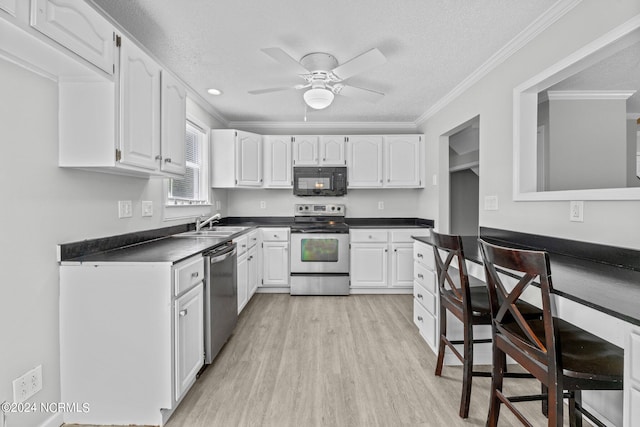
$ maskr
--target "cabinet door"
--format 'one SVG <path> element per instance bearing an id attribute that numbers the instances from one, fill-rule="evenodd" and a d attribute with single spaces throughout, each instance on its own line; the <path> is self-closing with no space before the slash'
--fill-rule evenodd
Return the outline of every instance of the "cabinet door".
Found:
<path id="1" fill-rule="evenodd" d="M 160 155 L 160 67 L 153 60 L 134 44 L 122 37 L 121 52 L 120 83 L 120 129 L 121 163 L 150 170 L 158 170 Z"/>
<path id="2" fill-rule="evenodd" d="M 248 264 L 248 279 L 247 277 L 248 285 L 248 293 L 247 300 L 250 300 L 255 293 L 258 286 L 258 264 L 257 247 L 253 246 L 248 252 L 248 256 L 247 260 Z"/>
<path id="3" fill-rule="evenodd" d="M 352 243 L 350 254 L 350 273 L 351 287 L 387 287 L 388 281 L 388 248 L 386 243 L 368 244 L 370 243 Z"/>
<path id="4" fill-rule="evenodd" d="M 401 136 L 392 136 L 384 137 L 385 145 L 385 180 L 384 185 L 387 187 L 419 187 L 421 184 L 421 137 L 418 135 L 403 135 Z"/>
<path id="5" fill-rule="evenodd" d="M 318 136 L 293 136 L 293 166 L 314 166 L 319 164 L 318 159 Z"/>
<path id="6" fill-rule="evenodd" d="M 321 165 L 334 166 L 346 166 L 345 147 L 345 136 L 321 136 L 319 143 L 319 161 Z"/>
<path id="7" fill-rule="evenodd" d="M 382 159 L 383 151 L 382 136 L 349 136 L 347 142 L 348 188 L 378 188 L 383 186 L 383 177 L 382 172 L 383 166 Z"/>
<path id="8" fill-rule="evenodd" d="M 237 288 L 238 310 L 238 314 L 242 311 L 248 300 L 248 256 L 246 252 L 244 255 L 238 257 L 237 266 Z"/>
<path id="9" fill-rule="evenodd" d="M 114 30 L 107 20 L 84 2 L 73 0 L 32 0 L 31 15 L 31 26 L 78 55 L 101 69 L 110 75 L 114 74 Z M 15 2 L 1 1 L 11 7 L 13 2 L 13 11 L 15 14 Z"/>
<path id="10" fill-rule="evenodd" d="M 264 167 L 265 180 L 263 185 L 268 188 L 293 188 L 292 173 L 292 146 L 291 137 L 287 136 L 264 136 L 265 149 L 264 158 L 265 158 Z"/>
<path id="11" fill-rule="evenodd" d="M 262 286 L 289 286 L 289 244 L 288 242 L 268 241 L 263 242 L 263 252 L 262 257 L 263 271 Z"/>
<path id="12" fill-rule="evenodd" d="M 186 170 L 185 153 L 186 102 L 186 91 L 183 85 L 176 79 L 167 72 L 162 72 L 161 111 L 162 116 L 161 151 L 161 170 L 168 173 L 180 176 L 184 175 Z"/>
<path id="13" fill-rule="evenodd" d="M 412 288 L 414 277 L 413 274 L 413 267 L 414 262 L 413 257 L 413 244 L 409 243 L 402 244 L 391 244 L 391 250 L 391 281 L 390 285 L 394 287 Z"/>
<path id="14" fill-rule="evenodd" d="M 175 301 L 175 307 L 175 401 L 179 400 L 195 380 L 197 373 L 204 363 L 204 347 L 203 284 L 201 283 Z"/>
<path id="15" fill-rule="evenodd" d="M 262 153 L 261 136 L 256 134 L 246 132 L 238 131 L 236 139 L 236 173 L 238 186 L 262 186 Z"/>

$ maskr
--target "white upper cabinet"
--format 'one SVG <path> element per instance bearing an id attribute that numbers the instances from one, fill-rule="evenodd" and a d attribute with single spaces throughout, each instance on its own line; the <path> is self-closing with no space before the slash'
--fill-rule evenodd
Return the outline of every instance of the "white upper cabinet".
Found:
<path id="1" fill-rule="evenodd" d="M 111 24 L 92 8 L 84 2 L 75 0 L 31 0 L 31 26 L 73 52 L 101 69 L 110 75 L 114 73 L 114 29 Z M 0 0 L 0 7 L 11 12 L 12 7 L 15 14 L 15 1 L 9 0 Z"/>
<path id="2" fill-rule="evenodd" d="M 262 186 L 262 138 L 260 135 L 239 131 L 237 136 L 236 147 L 237 152 L 236 157 L 236 161 L 237 181 L 239 186 Z"/>
<path id="3" fill-rule="evenodd" d="M 158 168 L 161 159 L 160 148 L 160 84 L 161 68 L 150 57 L 134 44 L 123 38 L 121 48 L 120 73 L 120 136 L 121 162 L 128 165 L 153 171 Z"/>
<path id="4" fill-rule="evenodd" d="M 337 135 L 319 136 L 310 135 L 308 136 L 295 136 L 291 137 L 293 142 L 293 166 L 342 166 L 346 165 L 345 154 L 345 137 Z"/>
<path id="5" fill-rule="evenodd" d="M 180 176 L 185 174 L 186 170 L 185 151 L 186 107 L 186 91 L 184 86 L 176 79 L 167 72 L 163 71 L 161 77 L 162 82 L 161 93 L 161 155 L 162 157 L 160 167 L 162 171 Z"/>
<path id="6" fill-rule="evenodd" d="M 254 187 L 262 185 L 262 136 L 254 133 L 230 129 L 224 129 L 211 131 L 211 186 L 215 188 Z"/>
<path id="7" fill-rule="evenodd" d="M 351 136 L 347 138 L 347 144 L 348 188 L 378 188 L 383 186 L 383 136 L 373 135 L 375 136 Z"/>
<path id="8" fill-rule="evenodd" d="M 422 186 L 422 137 L 418 135 L 374 135 L 370 136 L 347 136 L 347 148 L 348 184 L 349 188 L 417 188 Z"/>
<path id="9" fill-rule="evenodd" d="M 292 136 L 293 144 L 293 166 L 315 166 L 319 164 L 318 147 L 318 143 L 319 139 L 318 136 Z"/>
<path id="10" fill-rule="evenodd" d="M 267 188 L 292 188 L 292 138 L 288 136 L 271 135 L 273 136 L 263 136 L 264 146 L 264 186 Z"/>
<path id="11" fill-rule="evenodd" d="M 319 164 L 327 166 L 346 166 L 345 145 L 346 137 L 334 135 L 330 135 L 328 136 L 321 136 L 319 142 Z"/>
<path id="12" fill-rule="evenodd" d="M 420 187 L 422 183 L 420 163 L 422 158 L 421 153 L 421 136 L 417 135 L 400 135 L 396 136 L 384 136 L 384 143 L 385 167 L 385 177 L 384 186 L 389 187 L 404 187 L 411 188 Z"/>

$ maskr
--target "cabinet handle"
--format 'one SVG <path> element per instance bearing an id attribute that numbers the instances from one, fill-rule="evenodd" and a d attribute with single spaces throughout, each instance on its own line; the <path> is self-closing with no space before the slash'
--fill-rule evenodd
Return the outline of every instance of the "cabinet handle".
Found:
<path id="1" fill-rule="evenodd" d="M 276 234 L 273 235 L 274 238 L 278 238 L 278 235 Z"/>
<path id="2" fill-rule="evenodd" d="M 248 245 L 244 244 L 240 246 L 243 248 L 247 248 L 245 247 Z"/>
<path id="3" fill-rule="evenodd" d="M 423 254 L 419 253 L 417 255 L 418 258 L 423 258 Z"/>
<path id="4" fill-rule="evenodd" d="M 182 317 L 186 316 L 188 314 L 188 310 L 186 309 L 179 311 L 179 316 Z"/>
<path id="5" fill-rule="evenodd" d="M 423 279 L 424 278 L 423 274 L 419 273 L 418 273 L 417 277 L 420 279 Z"/>
<path id="6" fill-rule="evenodd" d="M 384 249 L 386 250 L 383 252 L 388 253 L 388 249 Z"/>
<path id="7" fill-rule="evenodd" d="M 419 299 L 423 299 L 423 295 L 421 294 L 417 294 L 417 296 Z"/>
<path id="8" fill-rule="evenodd" d="M 197 278 L 199 276 L 199 272 L 193 272 L 191 275 L 192 278 Z"/>
<path id="9" fill-rule="evenodd" d="M 394 252 L 397 252 L 397 249 L 394 249 Z"/>
<path id="10" fill-rule="evenodd" d="M 418 315 L 417 320 L 421 322 L 423 321 L 423 318 L 420 316 L 419 317 Z"/>
<path id="11" fill-rule="evenodd" d="M 167 158 L 163 160 L 167 163 L 171 163 L 172 161 L 172 159 L 171 158 Z"/>
<path id="12" fill-rule="evenodd" d="M 155 158 L 155 160 L 162 160 L 162 156 L 160 155 L 156 155 Z"/>

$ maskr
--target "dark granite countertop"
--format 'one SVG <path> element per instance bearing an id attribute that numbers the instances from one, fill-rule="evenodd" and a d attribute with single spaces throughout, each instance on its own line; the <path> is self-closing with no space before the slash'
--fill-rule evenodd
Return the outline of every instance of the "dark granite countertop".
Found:
<path id="1" fill-rule="evenodd" d="M 565 254 L 549 251 L 549 257 L 553 283 L 555 293 L 568 299 L 592 308 L 633 324 L 640 326 L 640 271 L 623 266 L 609 264 L 590 259 L 579 258 Z M 482 264 L 482 260 L 478 249 L 477 236 L 463 236 L 463 247 L 465 254 L 465 258 L 472 262 Z M 515 242 L 495 239 L 483 236 L 488 242 L 500 245 L 526 249 L 538 249 L 525 245 L 520 241 Z M 428 244 L 432 244 L 430 237 L 415 237 L 415 239 Z"/>
<path id="2" fill-rule="evenodd" d="M 60 262 L 67 264 L 107 262 L 120 263 L 145 263 L 149 262 L 164 263 L 176 263 L 189 257 L 205 251 L 232 239 L 249 230 L 224 238 L 218 237 L 171 237 L 172 235 L 187 231 L 193 228 L 193 223 L 159 229 L 150 230 L 122 235 L 70 243 L 60 245 Z M 434 221 L 416 218 L 347 218 L 346 222 L 351 226 L 359 226 L 388 228 L 403 227 L 432 227 Z M 238 225 L 254 227 L 290 227 L 294 222 L 294 217 L 228 217 L 220 221 L 219 225 Z"/>
<path id="3" fill-rule="evenodd" d="M 63 261 L 65 264 L 80 263 L 168 263 L 174 264 L 199 253 L 204 252 L 230 240 L 230 237 L 165 237 L 158 239 L 120 248 L 100 252 Z"/>

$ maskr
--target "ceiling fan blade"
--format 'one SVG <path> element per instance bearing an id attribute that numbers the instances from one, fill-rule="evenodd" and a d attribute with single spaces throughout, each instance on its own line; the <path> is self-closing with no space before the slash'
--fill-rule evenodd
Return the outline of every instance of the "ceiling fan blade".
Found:
<path id="1" fill-rule="evenodd" d="M 249 94 L 256 95 L 263 94 L 280 91 L 291 90 L 298 90 L 308 86 L 310 85 L 305 85 L 299 84 L 299 85 L 283 87 L 278 87 L 263 89 L 254 90 L 248 91 Z"/>
<path id="2" fill-rule="evenodd" d="M 337 93 L 344 96 L 351 98 L 360 100 L 372 103 L 376 103 L 384 97 L 384 93 L 379 92 L 347 85 L 344 85 Z"/>
<path id="3" fill-rule="evenodd" d="M 309 74 L 310 72 L 297 61 L 288 54 L 281 49 L 276 47 L 272 48 L 265 48 L 261 49 L 263 52 L 275 60 L 293 70 L 298 74 Z"/>
<path id="4" fill-rule="evenodd" d="M 343 80 L 345 80 L 352 76 L 362 72 L 366 70 L 386 63 L 386 58 L 376 47 L 348 61 L 332 70 L 333 74 Z"/>

